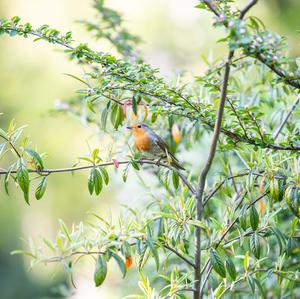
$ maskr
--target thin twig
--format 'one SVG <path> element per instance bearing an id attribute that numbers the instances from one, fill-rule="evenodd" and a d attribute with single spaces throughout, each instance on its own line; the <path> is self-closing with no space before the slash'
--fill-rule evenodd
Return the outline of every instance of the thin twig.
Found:
<path id="1" fill-rule="evenodd" d="M 239 220 L 239 216 L 237 216 L 229 225 L 226 230 L 221 236 L 219 240 L 216 244 L 215 248 L 216 250 L 225 238 L 227 235 L 238 221 Z M 267 195 L 269 192 L 270 191 L 266 192 L 262 195 L 257 198 L 248 204 L 247 209 L 247 210 L 257 202 Z M 205 272 L 208 265 L 210 265 L 210 259 L 209 257 L 206 263 L 201 271 L 201 273 L 203 273 Z M 202 291 L 203 290 L 205 286 L 204 282 L 201 287 Z"/>
<path id="2" fill-rule="evenodd" d="M 239 19 L 243 19 L 246 14 L 258 1 L 259 0 L 250 0 L 248 4 L 241 10 L 239 15 Z"/>
<path id="3" fill-rule="evenodd" d="M 187 263 L 194 268 L 195 268 L 195 264 L 184 256 L 177 251 L 173 248 L 165 244 L 163 244 L 164 247 L 175 254 L 176 255 Z"/>
<path id="4" fill-rule="evenodd" d="M 233 175 L 224 179 L 218 184 L 216 188 L 212 190 L 210 194 L 204 199 L 203 204 L 203 208 L 207 203 L 217 192 L 223 185 L 227 180 L 233 180 L 233 179 L 249 175 L 252 172 L 248 171 L 246 172 L 235 175 Z"/>
<path id="5" fill-rule="evenodd" d="M 221 14 L 218 10 L 213 1 L 209 0 L 203 0 L 203 4 L 204 2 L 208 7 L 215 15 L 219 17 Z"/>
<path id="6" fill-rule="evenodd" d="M 276 131 L 273 137 L 275 141 L 277 139 L 284 126 L 285 126 L 288 120 L 292 114 L 293 112 L 296 108 L 300 101 L 300 95 L 298 95 L 296 99 L 296 100 L 292 106 L 289 110 L 287 114 Z"/>
<path id="7" fill-rule="evenodd" d="M 240 125 L 243 131 L 246 138 L 249 138 L 247 132 L 246 128 L 245 128 L 241 119 L 240 118 L 238 113 L 233 104 L 229 98 L 227 98 L 227 101 L 230 105 Z"/>
<path id="8" fill-rule="evenodd" d="M 262 132 L 260 128 L 260 126 L 257 121 L 256 117 L 247 109 L 247 111 L 246 109 L 247 113 L 254 123 L 256 127 L 259 134 L 260 138 L 262 142 L 262 144 L 265 144 L 264 137 Z"/>
<path id="9" fill-rule="evenodd" d="M 105 252 L 99 251 L 76 251 L 69 254 L 58 257 L 55 257 L 47 259 L 42 259 L 44 260 L 40 261 L 46 264 L 47 263 L 56 262 L 60 262 L 64 260 L 72 257 L 78 255 L 93 255 L 97 254 L 97 255 L 101 254 L 105 254 Z"/>
<path id="10" fill-rule="evenodd" d="M 7 141 L 13 150 L 20 159 L 22 157 L 18 150 L 17 149 L 14 145 L 12 141 L 8 138 L 5 136 L 1 134 L 0 133 L 0 137 Z"/>
<path id="11" fill-rule="evenodd" d="M 289 274 L 288 272 L 280 271 L 279 271 L 275 269 L 257 269 L 247 273 L 240 278 L 234 281 L 234 284 L 229 284 L 220 295 L 220 298 L 222 298 L 227 291 L 231 289 L 232 289 L 233 286 L 242 281 L 246 279 L 248 278 L 246 277 L 253 275 L 258 272 L 269 273 L 279 276 L 291 281 L 298 283 L 300 283 L 300 279 L 288 277 L 287 274 Z"/>
<path id="12" fill-rule="evenodd" d="M 216 244 L 215 248 L 218 248 L 221 243 L 232 228 L 238 221 L 239 220 L 239 216 L 237 216 L 234 221 L 230 224 L 222 235 L 218 242 Z M 257 202 L 261 199 L 265 197 L 269 192 L 265 192 L 265 193 L 254 200 L 255 201 L 250 202 L 248 206 L 247 205 L 247 210 Z"/>
<path id="13" fill-rule="evenodd" d="M 284 70 L 278 67 L 271 63 L 266 59 L 259 53 L 255 53 L 252 58 L 255 58 L 265 65 L 276 74 L 286 83 L 298 89 L 300 89 L 299 77 L 292 77 L 287 74 Z M 251 8 L 259 1 L 257 0 L 251 0 L 245 7 L 245 8 L 241 10 L 239 15 L 239 19 L 242 19 L 249 10 Z M 218 17 L 221 15 L 211 0 L 203 0 L 203 1 L 214 14 Z M 229 26 L 225 23 L 222 24 L 226 27 Z"/>

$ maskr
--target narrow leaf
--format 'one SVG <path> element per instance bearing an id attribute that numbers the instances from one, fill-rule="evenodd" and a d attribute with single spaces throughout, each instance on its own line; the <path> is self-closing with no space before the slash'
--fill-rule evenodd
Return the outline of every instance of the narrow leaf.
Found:
<path id="1" fill-rule="evenodd" d="M 258 227 L 259 223 L 259 215 L 255 207 L 253 205 L 250 209 L 250 224 L 254 232 Z"/>
<path id="2" fill-rule="evenodd" d="M 154 258 L 156 264 L 156 268 L 158 272 L 159 266 L 159 258 L 158 253 L 153 243 L 152 239 L 148 237 L 146 240 L 147 245 Z"/>
<path id="3" fill-rule="evenodd" d="M 125 264 L 123 260 L 120 256 L 115 253 L 112 252 L 112 254 L 111 252 L 112 256 L 116 261 L 123 275 L 123 279 L 126 275 L 126 271 L 127 272 Z"/>
<path id="4" fill-rule="evenodd" d="M 210 251 L 210 257 L 213 269 L 222 277 L 225 278 L 226 276 L 226 272 L 225 268 L 224 263 L 221 258 L 217 251 L 215 249 L 211 248 Z"/>
<path id="5" fill-rule="evenodd" d="M 35 192 L 35 196 L 37 200 L 41 199 L 43 196 L 45 192 L 47 184 L 46 180 L 46 176 L 44 176 L 38 186 Z"/>

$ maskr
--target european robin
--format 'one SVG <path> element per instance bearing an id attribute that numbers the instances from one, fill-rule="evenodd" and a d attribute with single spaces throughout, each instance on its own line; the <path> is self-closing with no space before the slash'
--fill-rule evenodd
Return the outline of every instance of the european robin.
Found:
<path id="1" fill-rule="evenodd" d="M 132 130 L 135 141 L 135 146 L 138 151 L 146 152 L 150 154 L 155 157 L 159 157 L 159 160 L 166 158 L 170 161 L 170 164 L 174 167 L 178 169 L 185 170 L 180 164 L 177 158 L 171 153 L 169 148 L 163 139 L 152 130 L 149 126 L 145 124 L 139 125 L 134 125 L 127 127 L 127 128 Z"/>

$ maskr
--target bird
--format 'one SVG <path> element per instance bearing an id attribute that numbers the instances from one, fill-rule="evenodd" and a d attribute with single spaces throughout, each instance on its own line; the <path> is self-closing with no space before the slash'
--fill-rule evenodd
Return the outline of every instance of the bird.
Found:
<path id="1" fill-rule="evenodd" d="M 185 168 L 180 165 L 179 161 L 170 150 L 169 147 L 163 139 L 158 135 L 146 124 L 135 125 L 129 126 L 126 128 L 132 130 L 135 141 L 135 146 L 138 151 L 148 153 L 155 157 L 159 158 L 158 163 L 162 159 L 167 158 L 172 166 L 178 170 L 185 170 Z"/>

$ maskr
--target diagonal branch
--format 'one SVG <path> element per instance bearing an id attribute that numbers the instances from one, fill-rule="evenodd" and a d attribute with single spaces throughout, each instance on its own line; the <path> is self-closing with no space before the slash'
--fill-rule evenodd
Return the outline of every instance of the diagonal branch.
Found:
<path id="1" fill-rule="evenodd" d="M 241 10 L 239 15 L 239 19 L 243 19 L 246 14 L 258 1 L 259 0 L 250 0 L 248 4 Z"/>
<path id="2" fill-rule="evenodd" d="M 176 255 L 188 264 L 194 268 L 195 268 L 195 264 L 184 256 L 178 252 L 178 251 L 171 247 L 165 244 L 163 244 L 163 248 L 164 247 L 175 254 Z"/>
<path id="3" fill-rule="evenodd" d="M 296 99 L 296 100 L 293 105 L 290 109 L 280 125 L 276 131 L 276 133 L 275 133 L 273 138 L 275 139 L 273 140 L 277 139 L 284 126 L 285 126 L 293 112 L 296 108 L 300 101 L 300 95 L 298 95 Z"/>
<path id="4" fill-rule="evenodd" d="M 1 134 L 0 133 L 0 137 L 7 141 L 11 147 L 18 157 L 19 158 L 21 158 L 22 157 L 20 153 L 17 149 L 14 144 L 10 139 L 5 136 Z"/>
<path id="5" fill-rule="evenodd" d="M 255 58 L 265 65 L 277 75 L 286 83 L 291 86 L 296 87 L 294 88 L 300 89 L 300 80 L 299 76 L 289 76 L 289 74 L 281 68 L 271 63 L 266 59 L 259 53 L 255 53 L 252 57 Z M 250 2 L 241 10 L 238 18 L 240 19 L 240 20 L 244 18 L 245 14 L 259 1 L 257 0 L 250 0 Z M 216 8 L 214 4 L 214 1 L 210 0 L 203 0 L 203 3 L 205 3 L 209 9 L 215 16 L 219 18 L 221 14 Z M 222 24 L 226 27 L 229 26 L 225 23 Z"/>

